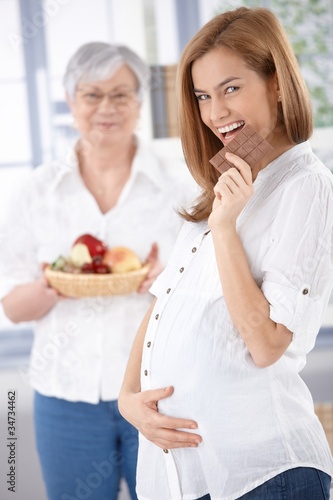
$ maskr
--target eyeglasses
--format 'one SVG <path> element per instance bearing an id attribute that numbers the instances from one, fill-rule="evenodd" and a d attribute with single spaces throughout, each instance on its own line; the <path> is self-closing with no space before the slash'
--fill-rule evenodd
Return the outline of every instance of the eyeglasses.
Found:
<path id="1" fill-rule="evenodd" d="M 100 105 L 106 96 L 108 100 L 115 108 L 123 107 L 127 106 L 137 101 L 137 90 L 134 89 L 105 94 L 101 92 L 93 90 L 82 89 L 78 88 L 77 90 L 81 95 L 82 100 L 87 104 L 94 106 Z"/>

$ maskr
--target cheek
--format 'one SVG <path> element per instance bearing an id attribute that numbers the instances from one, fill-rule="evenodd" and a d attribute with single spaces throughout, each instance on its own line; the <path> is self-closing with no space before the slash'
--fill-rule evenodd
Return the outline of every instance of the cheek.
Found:
<path id="1" fill-rule="evenodd" d="M 136 125 L 140 116 L 140 108 L 135 109 L 131 110 L 130 110 L 129 114 L 124 118 L 124 123 L 129 127 L 134 128 Z"/>
<path id="2" fill-rule="evenodd" d="M 206 102 L 206 105 L 199 106 L 199 114 L 202 121 L 202 122 L 210 128 L 211 128 L 210 119 L 210 112 L 208 104 Z"/>
<path id="3" fill-rule="evenodd" d="M 262 103 L 263 115 L 265 118 L 267 123 L 272 127 L 276 123 L 277 117 L 277 105 L 276 98 L 268 94 L 267 94 L 265 95 L 264 95 L 261 101 Z"/>
<path id="4" fill-rule="evenodd" d="M 94 114 L 94 110 L 88 109 L 78 109 L 74 115 L 74 116 L 78 123 L 79 123 L 87 125 Z"/>

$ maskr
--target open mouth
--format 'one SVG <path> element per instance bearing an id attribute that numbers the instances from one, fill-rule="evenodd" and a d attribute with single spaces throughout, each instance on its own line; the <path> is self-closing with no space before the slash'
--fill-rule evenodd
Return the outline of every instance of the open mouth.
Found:
<path id="1" fill-rule="evenodd" d="M 225 143 L 229 142 L 243 129 L 245 125 L 245 121 L 238 121 L 240 122 L 235 122 L 231 124 L 224 127 L 220 127 L 218 130 L 222 137 L 222 142 Z"/>

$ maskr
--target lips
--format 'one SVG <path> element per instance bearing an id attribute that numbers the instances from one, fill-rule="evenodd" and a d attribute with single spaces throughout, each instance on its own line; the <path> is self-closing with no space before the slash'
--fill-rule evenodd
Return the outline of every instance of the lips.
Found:
<path id="1" fill-rule="evenodd" d="M 224 126 L 218 128 L 218 132 L 222 135 L 222 142 L 225 144 L 229 143 L 230 141 L 234 139 L 239 132 L 244 128 L 245 124 L 245 122 L 241 120 L 241 121 L 234 122 Z"/>
<path id="2" fill-rule="evenodd" d="M 116 124 L 115 123 L 105 122 L 99 122 L 101 123 L 97 123 L 97 127 L 104 128 L 110 128 L 116 126 Z"/>

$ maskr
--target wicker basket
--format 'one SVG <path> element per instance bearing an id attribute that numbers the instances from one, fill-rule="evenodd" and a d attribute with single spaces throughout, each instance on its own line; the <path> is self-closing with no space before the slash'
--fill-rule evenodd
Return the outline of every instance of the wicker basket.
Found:
<path id="1" fill-rule="evenodd" d="M 145 278 L 149 269 L 149 265 L 144 265 L 141 269 L 125 273 L 95 274 L 76 274 L 60 271 L 52 270 L 49 265 L 45 268 L 44 273 L 49 284 L 60 293 L 65 296 L 77 298 L 83 297 L 106 296 L 129 294 L 137 291 L 140 285 Z"/>

